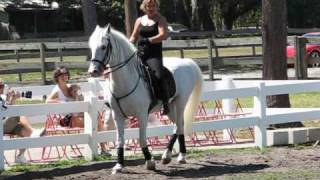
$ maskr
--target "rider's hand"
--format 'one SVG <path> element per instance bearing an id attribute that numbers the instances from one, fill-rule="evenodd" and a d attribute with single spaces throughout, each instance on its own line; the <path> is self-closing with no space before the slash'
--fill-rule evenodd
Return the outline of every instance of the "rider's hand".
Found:
<path id="1" fill-rule="evenodd" d="M 143 38 L 139 40 L 139 44 L 144 45 L 149 45 L 151 43 L 149 39 L 147 38 Z"/>

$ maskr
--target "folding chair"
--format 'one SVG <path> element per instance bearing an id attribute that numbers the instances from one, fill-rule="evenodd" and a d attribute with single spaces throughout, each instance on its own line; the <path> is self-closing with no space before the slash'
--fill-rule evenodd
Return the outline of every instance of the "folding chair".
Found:
<path id="1" fill-rule="evenodd" d="M 64 127 L 60 125 L 60 120 L 64 117 L 60 114 L 53 114 L 51 115 L 47 115 L 47 119 L 45 124 L 46 134 L 44 135 L 59 135 L 68 134 L 79 133 L 84 130 L 82 129 L 84 128 L 74 127 Z M 52 152 L 52 146 L 48 147 L 44 147 L 42 153 L 42 160 L 55 159 L 50 157 Z M 54 158 L 59 158 L 59 159 L 64 157 L 68 158 L 67 153 L 67 146 L 61 146 L 62 152 L 59 151 L 59 147 L 55 146 L 56 151 L 58 156 Z M 78 145 L 70 145 L 70 147 L 73 153 L 77 156 L 83 156 Z M 48 148 L 48 153 L 47 151 Z"/>
<path id="2" fill-rule="evenodd" d="M 207 109 L 205 106 L 210 102 L 200 102 L 199 106 L 198 107 L 197 113 L 195 117 L 195 121 L 206 121 L 216 119 L 220 116 L 219 115 L 214 113 L 213 114 L 209 114 L 207 113 Z M 209 145 L 211 141 L 213 144 L 217 144 L 219 141 L 215 131 L 211 131 L 211 130 L 209 131 L 203 131 L 203 134 L 205 138 L 205 140 L 208 143 Z M 201 146 L 202 145 L 201 141 L 204 141 L 204 140 L 200 140 L 196 134 L 195 133 L 195 138 L 198 142 Z M 213 111 L 216 112 L 216 110 Z"/>
<path id="3" fill-rule="evenodd" d="M 217 106 L 220 110 L 219 111 L 223 117 L 224 118 L 229 117 L 236 118 L 234 117 L 244 116 L 249 114 L 251 113 L 248 113 L 244 112 L 241 104 L 239 99 L 238 97 L 235 101 L 235 106 L 236 104 L 235 111 L 236 112 L 230 113 L 225 113 L 223 110 L 221 101 L 216 101 Z M 234 130 L 230 128 L 227 129 L 227 130 L 230 137 L 230 141 L 233 143 L 237 143 L 237 142 L 236 138 L 234 134 Z M 252 138 L 254 139 L 254 133 L 252 128 L 250 126 L 248 129 Z"/>

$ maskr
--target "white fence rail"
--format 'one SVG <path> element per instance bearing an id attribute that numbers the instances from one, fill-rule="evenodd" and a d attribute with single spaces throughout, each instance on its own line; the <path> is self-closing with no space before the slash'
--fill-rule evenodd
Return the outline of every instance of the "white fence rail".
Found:
<path id="1" fill-rule="evenodd" d="M 199 132 L 207 130 L 220 130 L 230 128 L 234 128 L 255 127 L 255 145 L 259 147 L 266 147 L 266 127 L 270 124 L 309 120 L 320 118 L 320 108 L 307 109 L 303 108 L 297 109 L 291 109 L 289 108 L 284 110 L 267 108 L 266 103 L 266 95 L 285 94 L 316 91 L 320 91 L 320 81 L 316 80 L 272 81 L 230 81 L 225 79 L 221 81 L 205 82 L 201 99 L 202 101 L 226 99 L 232 99 L 240 97 L 254 97 L 254 102 L 253 113 L 244 117 L 196 122 L 193 123 L 193 132 Z M 81 112 L 85 112 L 85 128 L 84 133 L 59 136 L 34 137 L 3 140 L 3 122 L 0 120 L 0 169 L 4 169 L 4 151 L 8 150 L 24 148 L 31 148 L 60 145 L 81 144 L 85 144 L 87 152 L 85 155 L 88 160 L 98 153 L 98 143 L 108 141 L 116 141 L 116 131 L 97 132 L 97 122 L 98 110 L 104 108 L 103 101 L 99 101 L 95 95 L 103 90 L 104 83 L 94 79 L 89 79 L 88 83 L 82 83 L 81 87 L 85 95 L 85 102 L 73 102 L 54 104 L 10 105 L 6 110 L 0 111 L 0 118 L 12 116 L 29 116 L 44 115 L 52 113 Z M 148 127 L 147 133 L 147 137 L 169 135 L 173 132 L 173 125 L 163 125 L 163 126 Z M 32 90 L 34 97 L 42 98 L 43 95 L 48 95 L 53 86 L 40 86 L 36 87 L 16 87 L 15 89 L 19 91 Z M 125 139 L 130 139 L 139 138 L 139 134 L 137 128 L 125 129 Z M 233 89 L 225 85 L 233 84 Z"/>

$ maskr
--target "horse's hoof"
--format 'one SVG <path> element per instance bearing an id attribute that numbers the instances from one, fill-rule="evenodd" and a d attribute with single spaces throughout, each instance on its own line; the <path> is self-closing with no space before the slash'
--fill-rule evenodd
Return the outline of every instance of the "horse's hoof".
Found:
<path id="1" fill-rule="evenodd" d="M 169 164 L 170 163 L 172 158 L 170 157 L 172 157 L 171 153 L 168 149 L 163 153 L 161 163 L 165 165 L 165 164 Z"/>
<path id="2" fill-rule="evenodd" d="M 155 160 L 150 160 L 146 161 L 145 165 L 146 163 L 146 169 L 149 170 L 156 170 L 156 165 L 154 161 Z"/>
<path id="3" fill-rule="evenodd" d="M 167 158 L 169 159 L 163 159 L 162 158 L 161 163 L 165 165 L 170 163 L 171 162 L 171 158 Z"/>
<path id="4" fill-rule="evenodd" d="M 186 164 L 185 154 L 183 153 L 179 153 L 178 157 L 177 158 L 177 162 L 181 164 Z"/>
<path id="5" fill-rule="evenodd" d="M 123 166 L 121 164 L 117 163 L 112 169 L 112 174 L 114 174 L 121 173 L 123 168 Z"/>

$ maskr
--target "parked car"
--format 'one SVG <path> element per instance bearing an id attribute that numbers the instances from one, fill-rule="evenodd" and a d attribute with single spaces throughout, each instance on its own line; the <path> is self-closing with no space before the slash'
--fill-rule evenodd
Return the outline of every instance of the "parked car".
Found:
<path id="1" fill-rule="evenodd" d="M 176 23 L 170 23 L 172 24 L 168 24 L 168 30 L 170 37 L 167 39 L 185 39 L 181 37 L 179 37 L 179 33 L 184 32 L 190 31 L 189 30 L 189 28 L 182 24 Z"/>
<path id="2" fill-rule="evenodd" d="M 170 24 L 168 24 L 168 29 L 170 33 L 175 33 L 184 32 L 189 30 L 189 28 L 182 24 L 174 23 Z"/>
<path id="3" fill-rule="evenodd" d="M 313 64 L 318 64 L 319 64 L 320 60 L 320 43 L 307 43 L 306 46 L 306 50 L 309 58 L 308 59 L 308 64 L 315 65 Z M 295 47 L 292 45 L 288 46 L 287 46 L 286 50 L 287 58 L 294 58 L 296 56 Z M 304 37 L 316 37 L 320 38 L 320 32 L 310 32 L 312 33 L 308 33 L 301 35 Z M 315 61 L 312 61 L 310 60 L 315 58 L 319 58 L 319 60 L 315 63 Z"/>

